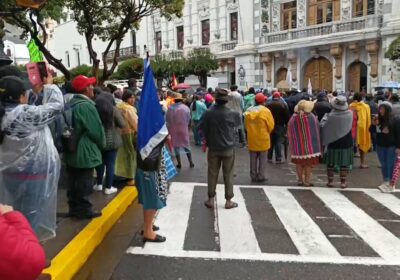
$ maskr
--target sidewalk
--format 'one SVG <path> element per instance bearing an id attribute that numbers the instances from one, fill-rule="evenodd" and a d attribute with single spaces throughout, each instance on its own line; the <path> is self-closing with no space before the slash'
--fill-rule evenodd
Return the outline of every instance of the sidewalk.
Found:
<path id="1" fill-rule="evenodd" d="M 90 197 L 94 210 L 102 212 L 102 216 L 92 220 L 80 220 L 67 217 L 68 209 L 65 180 L 65 177 L 62 173 L 58 191 L 57 222 L 56 237 L 43 243 L 46 254 L 46 258 L 51 261 L 50 267 L 45 270 L 39 279 L 60 279 L 64 280 L 69 279 L 78 271 L 98 245 L 104 238 L 108 232 L 119 219 L 129 205 L 136 200 L 137 196 L 136 188 L 132 187 L 126 187 L 122 189 L 117 193 L 112 195 L 105 195 L 101 192 L 94 192 Z"/>

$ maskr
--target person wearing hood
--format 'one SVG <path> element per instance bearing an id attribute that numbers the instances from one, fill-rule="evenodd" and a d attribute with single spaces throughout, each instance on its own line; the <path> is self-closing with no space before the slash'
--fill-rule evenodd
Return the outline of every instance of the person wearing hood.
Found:
<path id="1" fill-rule="evenodd" d="M 243 115 L 244 103 L 244 101 L 242 95 L 237 91 L 238 89 L 237 85 L 232 85 L 230 89 L 229 97 L 229 101 L 226 106 L 235 112 L 236 112 L 241 116 Z M 239 143 L 243 148 L 245 145 L 245 133 L 243 127 L 243 122 L 241 122 L 238 127 L 237 130 L 237 135 L 239 142 Z"/>
<path id="2" fill-rule="evenodd" d="M 251 87 L 244 97 L 244 112 L 248 110 L 247 109 L 253 106 L 255 106 L 255 89 L 252 87 Z"/>
<path id="3" fill-rule="evenodd" d="M 312 101 L 301 100 L 295 107 L 294 112 L 295 112 L 289 121 L 288 126 L 288 135 L 291 158 L 292 162 L 296 164 L 296 168 L 298 179 L 298 186 L 305 186 L 309 187 L 313 185 L 311 181 L 312 177 L 312 170 L 314 166 L 318 164 L 321 156 L 320 133 L 318 120 L 312 112 L 314 105 Z"/>
<path id="4" fill-rule="evenodd" d="M 202 91 L 198 91 L 195 95 L 192 103 L 190 107 L 192 123 L 192 127 L 195 144 L 197 146 L 201 146 L 202 144 L 202 139 L 201 134 L 199 131 L 199 124 L 201 119 L 207 108 L 204 102 L 202 101 L 203 97 L 203 93 Z"/>
<path id="5" fill-rule="evenodd" d="M 275 92 L 271 102 L 267 103 L 267 107 L 271 112 L 273 116 L 275 123 L 275 127 L 271 136 L 271 148 L 268 152 L 268 161 L 272 163 L 273 154 L 275 150 L 275 161 L 277 164 L 284 163 L 284 161 L 282 158 L 282 145 L 285 140 L 286 131 L 286 127 L 290 117 L 290 114 L 287 105 L 281 101 L 281 96 L 279 92 Z"/>
<path id="6" fill-rule="evenodd" d="M 250 174 L 252 182 L 264 182 L 267 180 L 265 172 L 268 156 L 268 151 L 271 146 L 270 135 L 275 127 L 274 119 L 270 110 L 264 106 L 266 98 L 263 93 L 259 93 L 254 97 L 257 105 L 249 108 L 244 114 L 245 118 L 245 123 L 247 134 L 248 147 L 250 155 Z"/>
<path id="7" fill-rule="evenodd" d="M 329 113 L 330 112 L 332 108 L 330 103 L 326 94 L 322 92 L 323 93 L 321 93 L 317 95 L 317 99 L 315 103 L 313 112 L 317 117 L 319 122 L 320 121 L 321 121 L 325 114 Z"/>
<path id="8" fill-rule="evenodd" d="M 302 100 L 309 100 L 310 96 L 306 93 L 308 92 L 301 92 L 297 90 L 292 90 L 290 95 L 287 99 L 286 101 L 291 115 L 295 114 L 294 113 L 295 106 Z"/>
<path id="9" fill-rule="evenodd" d="M 376 126 L 376 137 L 377 153 L 381 166 L 381 170 L 383 179 L 383 183 L 378 188 L 384 188 L 389 186 L 393 173 L 395 163 L 396 159 L 396 146 L 394 134 L 393 129 L 393 125 L 392 104 L 387 101 L 383 101 L 385 102 L 380 103 L 378 109 L 378 116 L 374 118 L 373 122 Z"/>
<path id="10" fill-rule="evenodd" d="M 42 105 L 28 105 L 28 97 L 24 83 L 20 78 L 13 76 L 7 76 L 0 79 L 0 121 L 1 125 L 0 134 L 0 202 L 9 204 L 24 214 L 41 241 L 47 240 L 56 236 L 56 212 L 58 183 L 61 165 L 59 155 L 54 144 L 48 125 L 56 119 L 63 109 L 63 100 L 62 93 L 56 85 L 51 84 L 51 76 L 46 80 L 44 86 L 45 90 L 43 96 Z"/>
<path id="11" fill-rule="evenodd" d="M 356 141 L 356 145 L 360 152 L 360 168 L 363 169 L 369 168 L 365 161 L 366 155 L 372 146 L 372 142 L 370 130 L 371 122 L 371 114 L 370 107 L 362 101 L 362 96 L 360 93 L 356 93 L 353 98 L 354 102 L 350 104 L 350 109 L 357 113 L 357 126 Z"/>
<path id="12" fill-rule="evenodd" d="M 346 97 L 342 96 L 338 96 L 332 103 L 332 111 L 324 116 L 320 123 L 321 129 L 321 141 L 324 148 L 324 162 L 327 166 L 328 187 L 334 187 L 334 175 L 335 169 L 340 169 L 340 180 L 341 188 L 347 188 L 347 183 L 346 179 L 350 168 L 353 164 L 354 155 L 353 146 L 352 130 L 354 118 L 353 117 L 353 112 L 349 110 Z"/>

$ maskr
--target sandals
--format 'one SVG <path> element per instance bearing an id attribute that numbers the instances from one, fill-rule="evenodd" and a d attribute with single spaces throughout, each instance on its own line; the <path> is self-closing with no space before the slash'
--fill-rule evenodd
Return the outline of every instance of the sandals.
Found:
<path id="1" fill-rule="evenodd" d="M 238 203 L 234 202 L 229 202 L 231 203 L 226 203 L 225 205 L 225 209 L 231 209 L 236 208 L 238 207 Z"/>
<path id="2" fill-rule="evenodd" d="M 146 242 L 158 243 L 162 243 L 166 241 L 166 238 L 162 236 L 157 234 L 155 238 L 154 239 L 150 239 L 145 237 L 143 239 L 144 244 Z"/>
<path id="3" fill-rule="evenodd" d="M 206 202 L 204 202 L 205 207 L 209 209 L 213 209 L 214 208 L 214 204 L 213 203 L 209 203 L 207 200 Z"/>
<path id="4" fill-rule="evenodd" d="M 367 165 L 360 165 L 360 169 L 367 169 L 370 167 Z"/>
<path id="5" fill-rule="evenodd" d="M 160 229 L 158 226 L 154 225 L 153 224 L 152 230 L 155 231 L 159 231 Z M 141 235 L 145 234 L 144 233 L 143 229 L 141 232 Z"/>

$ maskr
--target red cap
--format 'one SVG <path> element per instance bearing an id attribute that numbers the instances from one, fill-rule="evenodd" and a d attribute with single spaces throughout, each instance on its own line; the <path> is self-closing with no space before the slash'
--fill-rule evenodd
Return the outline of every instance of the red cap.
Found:
<path id="1" fill-rule="evenodd" d="M 274 92 L 272 97 L 274 98 L 272 99 L 279 99 L 281 96 L 280 92 Z"/>
<path id="2" fill-rule="evenodd" d="M 266 96 L 262 93 L 258 93 L 257 95 L 256 93 L 255 100 L 257 103 L 264 103 L 266 100 Z"/>
<path id="3" fill-rule="evenodd" d="M 80 93 L 84 91 L 84 89 L 91 85 L 95 85 L 96 83 L 96 78 L 92 77 L 92 78 L 87 77 L 83 75 L 78 75 L 78 76 L 74 78 L 71 85 L 72 85 L 72 89 L 77 93 Z"/>

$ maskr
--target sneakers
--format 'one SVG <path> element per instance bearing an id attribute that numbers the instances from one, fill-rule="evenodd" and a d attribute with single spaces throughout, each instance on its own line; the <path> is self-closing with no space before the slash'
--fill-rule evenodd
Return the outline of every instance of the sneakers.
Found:
<path id="1" fill-rule="evenodd" d="M 93 186 L 93 190 L 96 191 L 103 191 L 103 185 L 99 184 L 101 185 L 97 185 L 97 184 Z"/>
<path id="2" fill-rule="evenodd" d="M 117 192 L 118 190 L 118 189 L 114 187 L 109 187 L 111 188 L 105 188 L 104 193 L 107 195 L 113 194 Z"/>
<path id="3" fill-rule="evenodd" d="M 387 193 L 394 192 L 394 188 L 391 186 L 389 182 L 385 182 L 383 183 L 379 186 L 378 187 L 382 192 Z"/>

